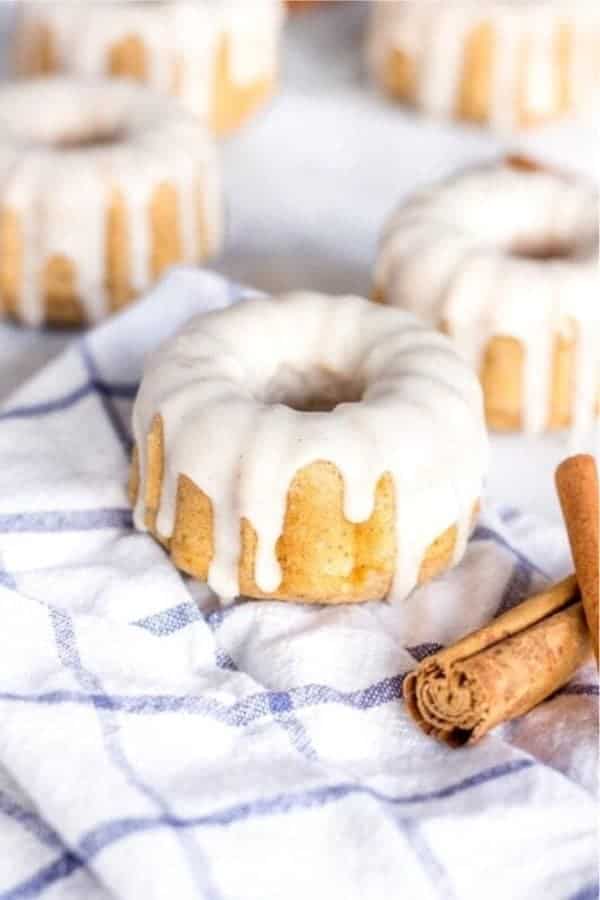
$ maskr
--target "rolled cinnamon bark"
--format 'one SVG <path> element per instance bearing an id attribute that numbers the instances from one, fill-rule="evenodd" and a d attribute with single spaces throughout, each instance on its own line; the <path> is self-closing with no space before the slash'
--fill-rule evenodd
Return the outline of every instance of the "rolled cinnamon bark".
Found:
<path id="1" fill-rule="evenodd" d="M 566 683 L 590 654 L 589 634 L 575 578 L 571 576 L 545 592 L 533 597 L 496 619 L 487 626 L 425 660 L 404 679 L 403 693 L 410 713 L 422 730 L 453 747 L 474 743 L 497 724 L 524 714 Z"/>
<path id="2" fill-rule="evenodd" d="M 594 458 L 590 455 L 582 454 L 567 458 L 558 467 L 556 473 L 556 484 L 570 543 L 577 579 L 590 632 L 597 664 L 599 660 L 599 570 L 600 566 L 599 549 L 599 492 L 597 468 Z"/>

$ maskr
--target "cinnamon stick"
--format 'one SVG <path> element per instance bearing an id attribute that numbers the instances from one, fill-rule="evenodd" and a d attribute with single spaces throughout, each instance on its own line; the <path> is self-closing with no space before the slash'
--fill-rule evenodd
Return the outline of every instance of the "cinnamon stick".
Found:
<path id="1" fill-rule="evenodd" d="M 568 534 L 579 588 L 597 662 L 599 661 L 599 571 L 600 565 L 599 552 L 599 493 L 597 467 L 594 459 L 591 455 L 581 454 L 566 459 L 558 466 L 555 477 L 557 489 Z"/>
<path id="2" fill-rule="evenodd" d="M 566 683 L 590 654 L 589 634 L 575 577 L 571 576 L 499 617 L 487 626 L 423 661 L 405 678 L 403 691 L 409 713 L 424 731 L 453 747 L 474 743 L 497 724 L 524 714 Z"/>

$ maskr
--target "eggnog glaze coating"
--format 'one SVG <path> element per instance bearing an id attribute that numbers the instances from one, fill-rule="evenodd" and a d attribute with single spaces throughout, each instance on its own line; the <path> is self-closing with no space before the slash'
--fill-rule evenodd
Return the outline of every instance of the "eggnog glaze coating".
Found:
<path id="1" fill-rule="evenodd" d="M 301 510 L 296 527 L 312 513 L 302 502 L 302 477 L 324 476 L 323 490 L 342 477 L 342 508 L 331 526 L 343 532 L 367 522 L 371 541 L 376 530 L 381 558 L 392 552 L 388 578 L 380 582 L 377 596 L 366 596 L 357 589 L 363 571 L 378 565 L 349 563 L 351 579 L 334 595 L 319 591 L 318 578 L 327 572 L 315 572 L 316 586 L 299 598 L 327 602 L 405 596 L 416 586 L 427 549 L 452 528 L 451 563 L 462 558 L 487 464 L 487 439 L 483 420 L 481 390 L 474 375 L 455 352 L 447 338 L 421 325 L 412 315 L 356 297 L 336 297 L 313 293 L 294 293 L 275 298 L 246 300 L 232 307 L 195 318 L 148 360 L 134 410 L 136 526 L 149 529 L 168 545 L 181 524 L 182 488 L 194 487 L 211 508 L 210 561 L 205 575 L 210 587 L 226 601 L 240 594 L 240 562 L 245 556 L 246 526 L 253 534 L 251 596 L 281 596 L 287 529 L 293 526 L 290 508 Z M 307 534 L 308 541 L 329 542 L 327 509 L 318 536 Z M 335 568 L 342 537 L 326 562 Z M 302 560 L 287 560 L 290 570 L 302 569 Z M 351 534 L 355 555 L 361 535 Z"/>

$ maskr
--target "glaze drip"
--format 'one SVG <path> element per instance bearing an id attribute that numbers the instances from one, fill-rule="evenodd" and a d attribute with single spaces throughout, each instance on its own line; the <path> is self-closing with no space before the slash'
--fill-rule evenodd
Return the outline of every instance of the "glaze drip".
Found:
<path id="1" fill-rule="evenodd" d="M 487 440 L 483 420 L 481 390 L 473 373 L 464 365 L 445 337 L 426 328 L 405 311 L 374 305 L 360 298 L 297 293 L 274 299 L 248 300 L 226 310 L 198 317 L 148 361 L 133 413 L 134 434 L 139 456 L 140 487 L 135 513 L 136 526 L 145 528 L 145 496 L 148 470 L 147 439 L 157 414 L 162 420 L 164 435 L 164 472 L 157 523 L 158 532 L 167 539 L 173 533 L 179 475 L 186 475 L 213 502 L 214 554 L 207 582 L 226 601 L 239 594 L 240 521 L 247 518 L 259 537 L 254 576 L 261 591 L 275 592 L 282 578 L 275 545 L 283 529 L 288 490 L 297 472 L 315 461 L 333 462 L 344 481 L 344 516 L 351 522 L 367 521 L 373 510 L 376 485 L 385 472 L 392 475 L 396 496 L 397 563 L 392 597 L 403 598 L 417 583 L 420 564 L 430 543 L 452 525 L 459 527 L 454 559 L 461 557 L 469 531 L 473 507 L 481 492 L 487 457 Z"/>

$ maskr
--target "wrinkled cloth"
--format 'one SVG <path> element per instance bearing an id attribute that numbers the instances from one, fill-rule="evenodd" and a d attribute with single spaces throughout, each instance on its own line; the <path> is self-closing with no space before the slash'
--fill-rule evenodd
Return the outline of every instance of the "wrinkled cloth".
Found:
<path id="1" fill-rule="evenodd" d="M 580 670 L 573 682 L 526 717 L 501 727 L 474 748 L 452 752 L 421 734 L 407 716 L 401 697 L 402 677 L 417 661 L 569 570 L 565 533 L 512 509 L 485 506 L 462 565 L 399 603 L 330 607 L 239 600 L 224 610 L 207 589 L 183 577 L 151 536 L 134 531 L 125 489 L 131 448 L 130 414 L 145 355 L 193 314 L 243 299 L 245 290 L 210 272 L 175 270 L 145 300 L 84 337 L 74 338 L 65 351 L 9 397 L 0 412 L 0 898 L 163 900 L 269 900 L 417 898 L 589 900 L 597 897 L 596 814 L 597 681 L 592 666 Z"/>

